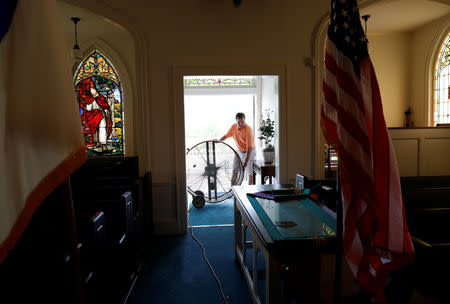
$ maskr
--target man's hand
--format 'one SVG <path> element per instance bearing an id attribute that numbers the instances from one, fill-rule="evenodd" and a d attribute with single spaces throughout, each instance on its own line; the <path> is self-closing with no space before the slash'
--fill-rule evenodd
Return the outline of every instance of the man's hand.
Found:
<path id="1" fill-rule="evenodd" d="M 249 147 L 248 148 L 246 152 L 246 157 L 243 165 L 244 171 L 247 166 L 248 162 L 250 158 L 250 156 L 252 149 L 253 148 Z"/>
<path id="2" fill-rule="evenodd" d="M 243 170 L 244 168 L 244 171 L 247 166 L 247 162 L 246 160 L 243 164 Z"/>

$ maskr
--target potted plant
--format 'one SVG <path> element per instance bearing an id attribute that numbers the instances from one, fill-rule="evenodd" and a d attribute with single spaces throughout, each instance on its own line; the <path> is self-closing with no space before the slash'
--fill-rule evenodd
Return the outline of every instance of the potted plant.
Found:
<path id="1" fill-rule="evenodd" d="M 259 139 L 264 141 L 263 156 L 265 164 L 266 163 L 272 163 L 275 157 L 275 151 L 273 143 L 273 138 L 275 134 L 275 130 L 274 127 L 275 122 L 270 118 L 271 111 L 270 110 L 266 110 L 266 117 L 264 120 L 261 116 L 261 124 L 259 128 L 261 135 Z"/>

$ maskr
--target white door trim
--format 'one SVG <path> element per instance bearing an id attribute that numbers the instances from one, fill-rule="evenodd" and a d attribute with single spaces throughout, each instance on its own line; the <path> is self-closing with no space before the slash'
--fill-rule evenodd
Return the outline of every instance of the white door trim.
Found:
<path id="1" fill-rule="evenodd" d="M 287 183 L 287 153 L 288 149 L 287 134 L 286 67 L 285 65 L 260 65 L 238 66 L 183 66 L 173 65 L 171 68 L 172 86 L 170 99 L 173 105 L 174 125 L 175 159 L 177 211 L 176 209 L 177 223 L 177 232 L 182 233 L 187 233 L 187 223 L 188 213 L 187 206 L 185 155 L 186 148 L 185 145 L 184 112 L 184 97 L 183 76 L 196 75 L 275 75 L 279 77 L 279 150 L 279 164 L 277 164 L 276 175 L 280 177 L 280 183 Z"/>

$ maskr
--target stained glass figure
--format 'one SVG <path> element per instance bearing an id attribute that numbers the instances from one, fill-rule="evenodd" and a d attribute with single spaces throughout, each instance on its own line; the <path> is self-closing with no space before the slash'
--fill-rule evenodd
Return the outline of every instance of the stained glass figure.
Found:
<path id="1" fill-rule="evenodd" d="M 436 63 L 435 76 L 434 104 L 434 124 L 446 124 L 450 123 L 450 32 L 442 46 Z"/>
<path id="2" fill-rule="evenodd" d="M 90 157 L 101 156 L 124 156 L 122 90 L 118 75 L 114 68 L 108 59 L 103 55 L 99 51 L 95 50 L 82 61 L 74 77 L 75 88 L 80 111 L 82 126 L 87 152 Z"/>

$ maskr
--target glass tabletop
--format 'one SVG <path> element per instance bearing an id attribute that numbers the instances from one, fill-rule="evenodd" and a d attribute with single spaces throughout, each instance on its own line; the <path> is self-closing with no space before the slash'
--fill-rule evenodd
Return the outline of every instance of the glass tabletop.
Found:
<path id="1" fill-rule="evenodd" d="M 273 200 L 256 197 L 247 196 L 252 205 L 269 233 L 274 241 L 281 240 L 296 239 L 300 240 L 304 239 L 321 238 L 335 238 L 336 232 L 336 220 L 329 214 L 308 198 L 286 200 L 279 202 Z"/>

